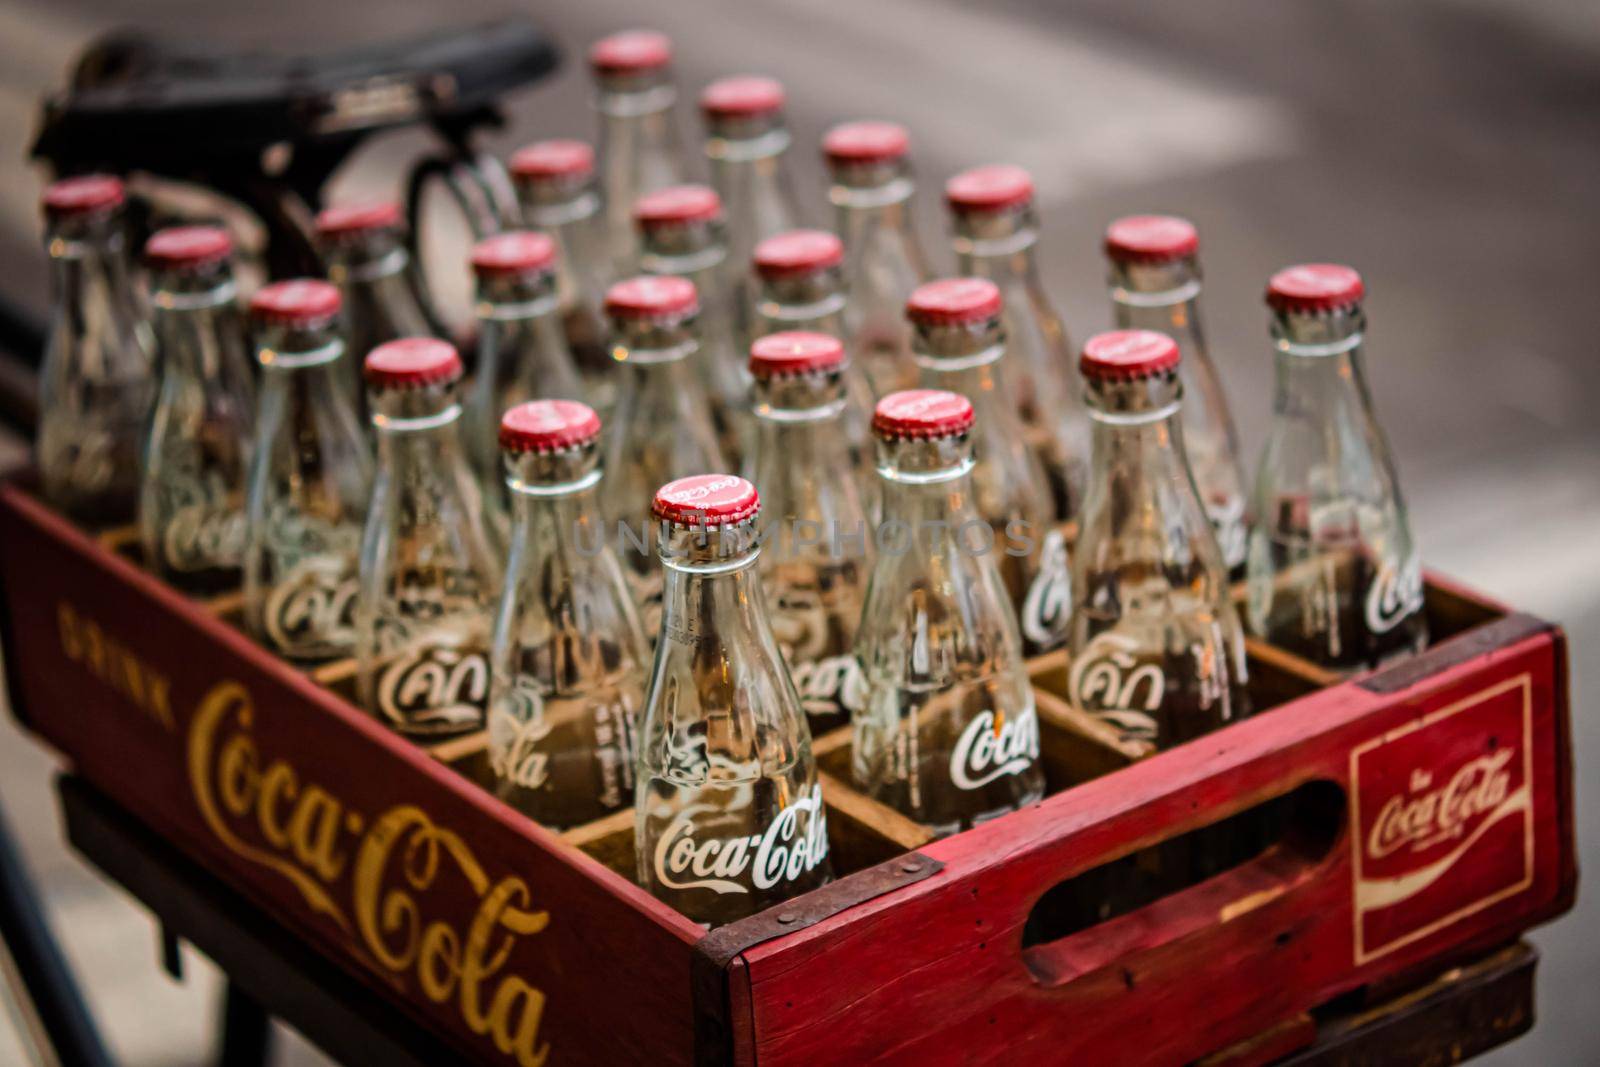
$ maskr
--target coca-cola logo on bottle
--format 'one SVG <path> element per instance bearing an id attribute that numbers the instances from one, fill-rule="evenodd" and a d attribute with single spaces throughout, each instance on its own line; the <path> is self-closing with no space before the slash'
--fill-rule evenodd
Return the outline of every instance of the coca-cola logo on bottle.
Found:
<path id="1" fill-rule="evenodd" d="M 1365 617 L 1368 628 L 1375 634 L 1385 633 L 1423 608 L 1423 582 L 1419 555 L 1414 553 L 1397 566 L 1387 561 L 1381 563 L 1367 591 L 1365 602 Z"/>
<path id="2" fill-rule="evenodd" d="M 1525 673 L 1415 720 L 1352 750 L 1351 775 L 1355 828 L 1351 843 L 1355 868 L 1356 958 L 1361 963 L 1427 936 L 1532 884 L 1531 688 Z"/>
<path id="3" fill-rule="evenodd" d="M 974 790 L 1000 778 L 1024 772 L 1033 766 L 1040 754 L 1039 732 L 1036 712 L 1030 695 L 1025 706 L 1014 714 L 997 716 L 994 710 L 986 709 L 971 720 L 963 731 L 951 753 L 950 774 L 952 782 L 961 790 Z"/>
<path id="4" fill-rule="evenodd" d="M 1248 548 L 1248 529 L 1244 520 L 1245 504 L 1243 497 L 1233 497 L 1227 500 L 1208 502 L 1206 506 L 1207 515 L 1213 527 L 1225 567 L 1231 571 L 1245 562 Z"/>
<path id="5" fill-rule="evenodd" d="M 536 682 L 526 675 L 517 674 L 507 691 L 493 702 L 487 720 L 489 761 L 496 777 L 526 789 L 541 789 L 549 779 L 549 753 L 543 750 L 542 744 L 552 731 L 552 724 L 544 713 L 543 697 Z"/>
<path id="6" fill-rule="evenodd" d="M 1069 670 L 1068 696 L 1075 706 L 1106 721 L 1132 739 L 1155 740 L 1158 726 L 1155 714 L 1160 709 L 1166 690 L 1166 678 L 1159 663 L 1138 661 L 1139 642 L 1127 635 L 1107 630 L 1091 639 L 1073 662 Z"/>
<path id="7" fill-rule="evenodd" d="M 162 547 L 167 565 L 177 571 L 186 572 L 238 566 L 242 557 L 246 532 L 246 519 L 242 511 L 229 507 L 224 503 L 205 502 L 185 506 L 172 513 L 162 537 Z"/>
<path id="8" fill-rule="evenodd" d="M 768 890 L 781 883 L 793 881 L 817 867 L 828 854 L 826 822 L 820 784 L 814 784 L 810 791 L 783 809 L 761 833 L 730 838 L 697 838 L 699 819 L 725 817 L 725 810 L 710 804 L 692 804 L 679 811 L 657 842 L 653 858 L 655 877 L 663 887 L 680 890 L 700 888 L 723 894 Z"/>
<path id="9" fill-rule="evenodd" d="M 378 677 L 377 700 L 380 711 L 393 722 L 412 732 L 449 732 L 474 726 L 481 722 L 489 684 L 489 672 L 486 658 L 482 652 L 425 643 L 407 650 L 383 667 Z"/>
<path id="10" fill-rule="evenodd" d="M 1062 643 L 1070 617 L 1072 597 L 1071 573 L 1064 535 L 1058 530 L 1052 530 L 1045 538 L 1042 545 L 1039 570 L 1026 593 L 1021 614 L 1022 635 L 1039 650 L 1047 650 Z"/>
<path id="11" fill-rule="evenodd" d="M 270 641 L 280 650 L 291 653 L 347 649 L 353 646 L 355 638 L 355 610 L 358 588 L 352 558 L 318 557 L 304 560 L 297 564 L 269 591 L 264 607 L 262 625 Z"/>

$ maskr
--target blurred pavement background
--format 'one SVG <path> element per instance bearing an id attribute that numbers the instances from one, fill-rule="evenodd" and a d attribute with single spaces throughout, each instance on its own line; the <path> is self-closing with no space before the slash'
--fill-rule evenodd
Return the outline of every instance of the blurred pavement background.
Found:
<path id="1" fill-rule="evenodd" d="M 1005 0 L 978 8 L 944 0 L 756 0 L 643 5 L 622 0 L 552 0 L 532 12 L 569 50 L 561 75 L 510 102 L 511 127 L 491 143 L 502 154 L 538 136 L 593 134 L 582 48 L 599 35 L 643 22 L 674 36 L 686 104 L 711 77 L 745 71 L 775 74 L 789 89 L 794 166 L 818 224 L 827 222 L 815 143 L 828 124 L 853 117 L 893 117 L 912 129 L 924 240 L 948 264 L 938 186 L 960 167 L 1005 159 L 1031 168 L 1040 187 L 1045 278 L 1080 338 L 1108 324 L 1098 235 L 1112 216 L 1136 210 L 1181 212 L 1201 225 L 1208 329 L 1252 465 L 1269 409 L 1270 365 L 1260 293 L 1270 271 L 1286 263 L 1325 258 L 1357 265 L 1369 284 L 1371 388 L 1397 454 L 1427 563 L 1519 606 L 1565 623 L 1572 639 L 1582 861 L 1593 870 L 1600 858 L 1593 822 L 1600 725 L 1587 711 L 1600 630 L 1600 380 L 1588 318 L 1600 287 L 1600 5 L 1582 0 L 1328 0 L 1301 4 Z M 40 93 L 60 84 L 73 54 L 94 34 L 121 24 L 248 45 L 302 49 L 390 37 L 521 9 L 491 0 L 396 4 L 295 0 L 252 6 L 190 0 L 0 0 L 0 285 L 7 296 L 41 308 L 46 292 L 36 206 L 42 178 L 24 158 Z M 6 719 L 0 720 L 0 795 L 112 1045 L 127 1064 L 150 1067 L 206 1062 L 217 980 L 202 960 L 191 958 L 187 985 L 172 984 L 156 967 L 156 932 L 148 917 L 76 860 L 62 845 L 49 785 L 51 758 Z M 1536 1031 L 1483 1063 L 1562 1066 L 1600 1063 L 1600 898 L 1588 893 L 1571 916 L 1533 936 L 1544 953 Z M 337 180 L 346 193 L 390 195 L 422 138 L 400 135 L 372 144 Z M 279 1063 L 321 1063 L 317 1054 L 289 1034 Z M 23 1061 L 0 1014 L 0 1063 Z M 692 107 L 683 107 L 684 132 L 699 135 Z"/>

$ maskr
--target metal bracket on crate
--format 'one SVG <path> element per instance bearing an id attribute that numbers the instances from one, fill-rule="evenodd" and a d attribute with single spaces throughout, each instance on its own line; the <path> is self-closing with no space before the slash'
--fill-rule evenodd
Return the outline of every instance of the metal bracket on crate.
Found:
<path id="1" fill-rule="evenodd" d="M 1417 654 L 1356 682 L 1359 687 L 1373 693 L 1386 695 L 1399 692 L 1437 674 L 1482 655 L 1555 628 L 1550 623 L 1525 613 L 1514 613 L 1453 637 L 1445 643 Z"/>
<path id="2" fill-rule="evenodd" d="M 919 852 L 909 852 L 831 883 L 795 899 L 712 931 L 696 945 L 692 959 L 691 980 L 694 1022 L 695 1064 L 708 1067 L 733 1063 L 733 1033 L 729 984 L 731 967 L 742 953 L 758 944 L 802 930 L 854 906 L 936 875 L 945 865 Z"/>

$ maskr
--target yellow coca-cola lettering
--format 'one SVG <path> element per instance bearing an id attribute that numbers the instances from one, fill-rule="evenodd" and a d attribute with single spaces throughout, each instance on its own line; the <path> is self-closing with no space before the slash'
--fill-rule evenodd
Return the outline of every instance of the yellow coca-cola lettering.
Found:
<path id="1" fill-rule="evenodd" d="M 129 701 L 141 712 L 169 731 L 175 731 L 176 727 L 170 701 L 170 679 L 106 632 L 98 622 L 82 614 L 64 600 L 57 603 L 58 638 L 65 658 L 81 665 L 95 678 Z"/>
<path id="2" fill-rule="evenodd" d="M 548 1045 L 537 1042 L 545 995 L 514 974 L 500 975 L 518 936 L 538 933 L 548 924 L 548 912 L 528 910 L 531 893 L 523 880 L 510 875 L 491 885 L 489 878 L 460 837 L 434 824 L 420 808 L 407 805 L 393 808 L 376 823 L 361 845 L 352 877 L 356 923 L 366 947 L 387 967 L 398 972 L 415 967 L 423 992 L 437 1003 L 456 995 L 461 1016 L 475 1033 L 489 1037 L 501 1052 L 515 1057 L 521 1067 L 539 1067 L 548 1056 Z M 481 900 L 465 941 L 440 920 L 425 923 L 413 894 L 435 886 L 446 858 L 452 871 L 467 880 Z M 393 856 L 403 847 L 398 881 L 386 879 Z M 488 1010 L 482 1009 L 483 992 L 492 989 Z"/>
<path id="3" fill-rule="evenodd" d="M 423 995 L 433 1004 L 452 1004 L 465 1026 L 522 1067 L 542 1067 L 550 1053 L 549 1043 L 539 1041 L 546 994 L 507 969 L 519 939 L 544 930 L 549 912 L 532 908 L 529 884 L 517 876 L 492 879 L 459 836 L 437 824 L 415 804 L 391 807 L 370 823 L 327 789 L 307 778 L 287 760 L 264 758 L 253 731 L 257 712 L 243 685 L 223 681 L 202 698 L 190 728 L 187 757 L 191 788 L 202 819 L 226 849 L 289 880 L 315 913 L 327 916 L 351 939 L 353 949 L 396 977 L 412 972 Z M 431 893 L 449 881 L 463 881 L 478 902 L 469 922 L 461 923 L 428 912 Z M 347 876 L 347 908 L 332 894 Z"/>

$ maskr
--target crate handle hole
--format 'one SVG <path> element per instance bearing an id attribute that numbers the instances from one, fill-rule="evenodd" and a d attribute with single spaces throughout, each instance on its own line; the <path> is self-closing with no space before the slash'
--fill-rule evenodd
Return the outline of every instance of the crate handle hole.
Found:
<path id="1" fill-rule="evenodd" d="M 1119 963 L 1125 965 L 1136 955 L 1223 924 L 1268 904 L 1308 881 L 1332 853 L 1344 834 L 1347 806 L 1344 788 L 1331 780 L 1316 780 L 1229 817 L 1154 844 L 1065 879 L 1042 894 L 1031 911 L 1023 928 L 1022 959 L 1036 983 L 1052 987 Z M 1134 979 L 1124 966 L 1125 979 Z"/>

